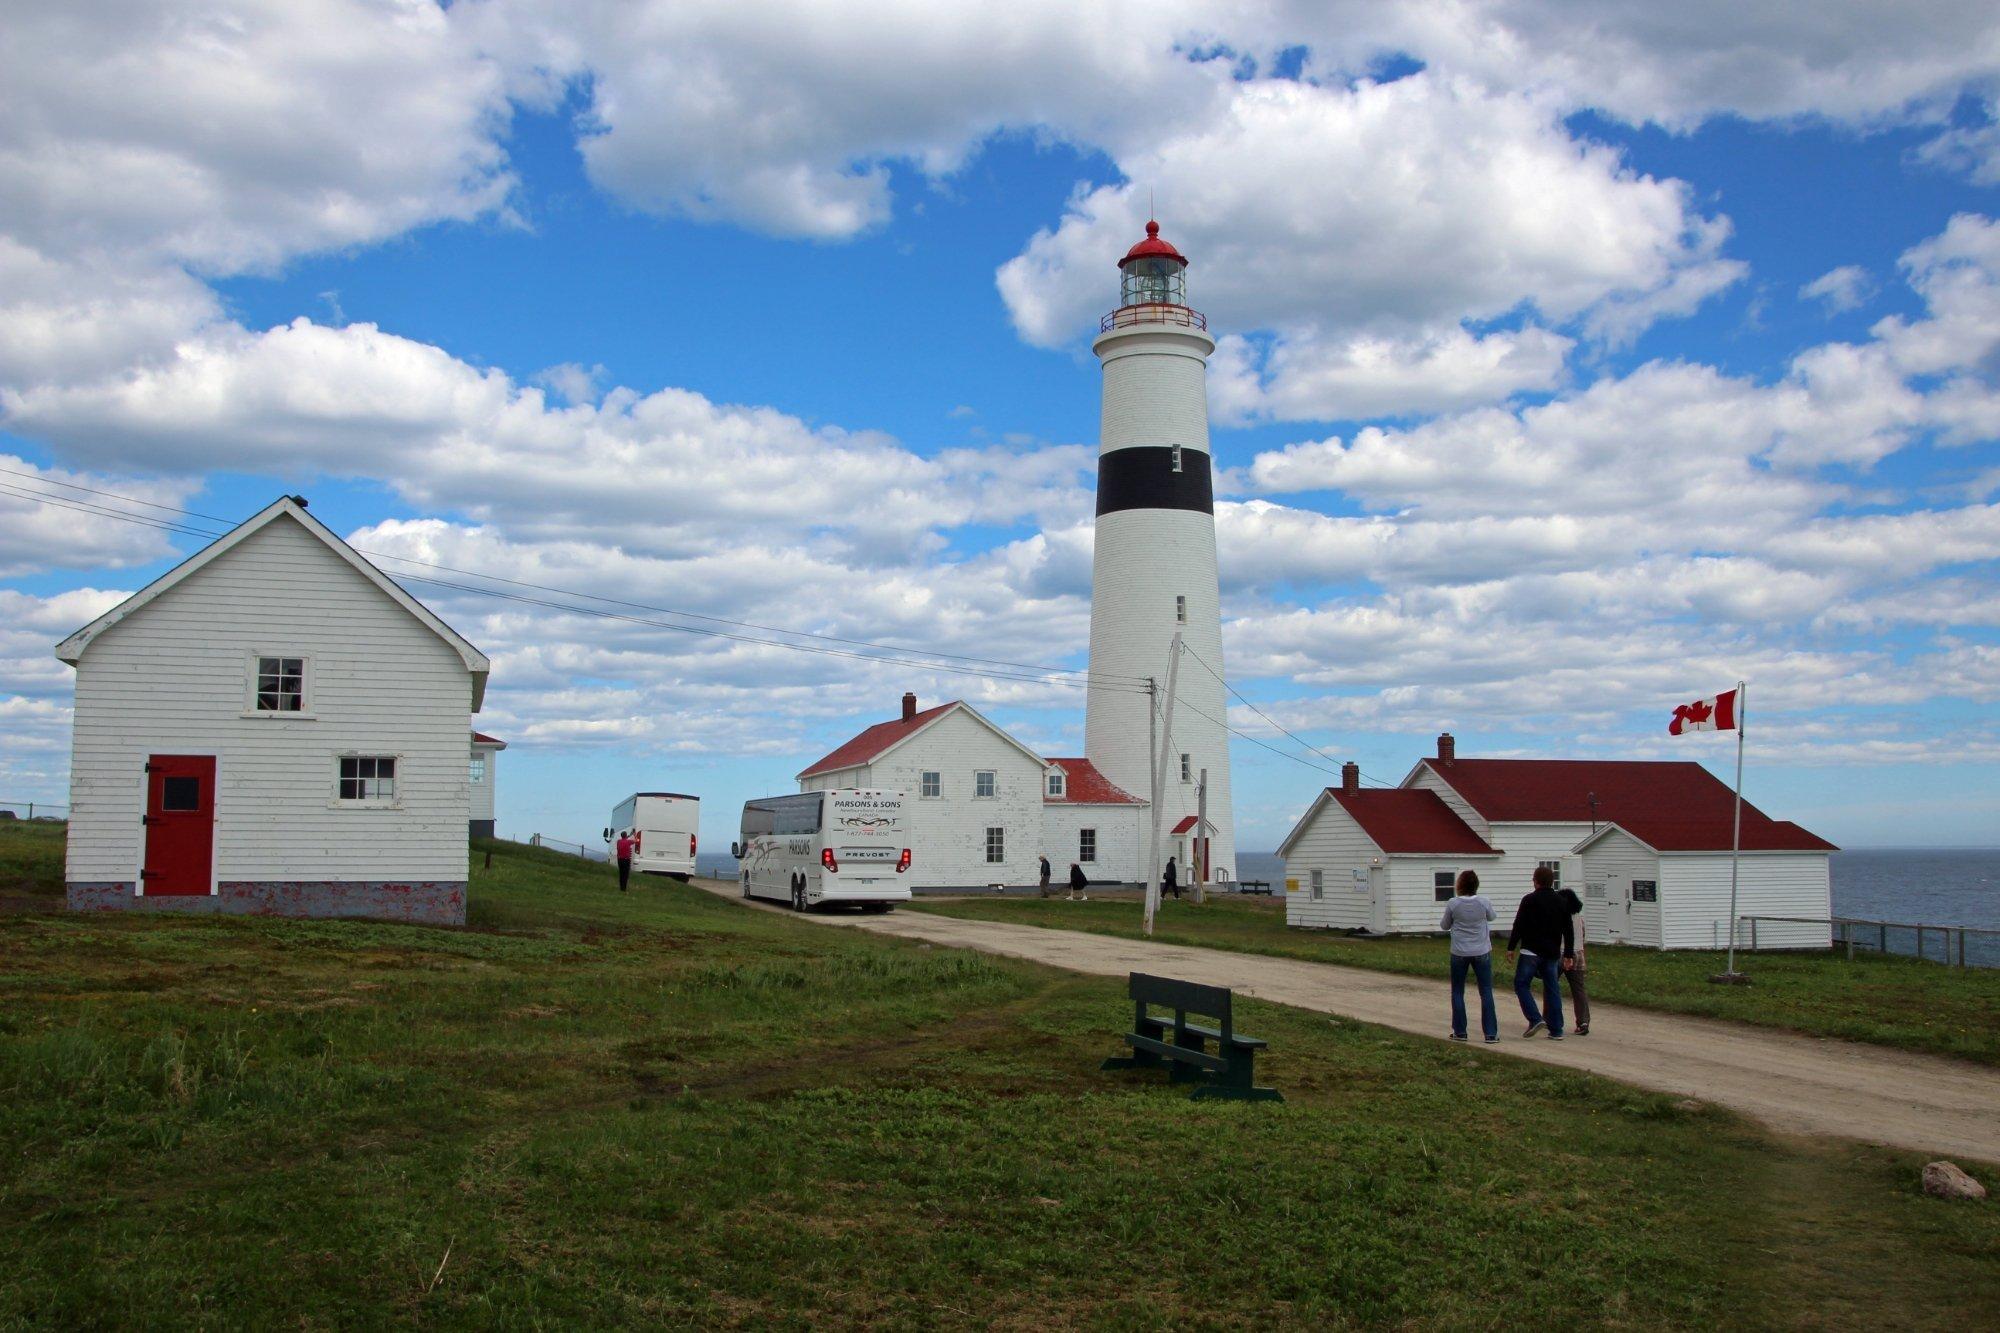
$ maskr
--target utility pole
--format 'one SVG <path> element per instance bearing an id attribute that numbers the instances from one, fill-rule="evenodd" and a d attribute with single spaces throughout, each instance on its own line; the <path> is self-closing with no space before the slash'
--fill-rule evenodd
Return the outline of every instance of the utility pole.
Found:
<path id="1" fill-rule="evenodd" d="M 1182 634 L 1176 630 L 1171 641 L 1164 706 L 1164 720 L 1160 723 L 1158 746 L 1154 753 L 1151 810 L 1151 831 L 1148 878 L 1144 888 L 1143 933 L 1150 938 L 1157 909 L 1161 872 L 1161 822 L 1164 799 L 1164 777 L 1167 770 L 1167 753 L 1172 743 L 1172 725 L 1182 641 Z"/>
<path id="2" fill-rule="evenodd" d="M 1199 784 L 1197 790 L 1197 821 L 1195 831 L 1198 851 L 1195 860 L 1194 900 L 1197 905 L 1205 904 L 1205 889 L 1209 872 L 1209 843 L 1207 833 L 1207 801 L 1208 771 L 1205 766 L 1199 770 Z"/>

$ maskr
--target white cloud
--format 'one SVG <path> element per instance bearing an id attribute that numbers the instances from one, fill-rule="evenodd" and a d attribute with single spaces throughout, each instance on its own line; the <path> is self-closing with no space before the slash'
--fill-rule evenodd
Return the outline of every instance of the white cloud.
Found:
<path id="1" fill-rule="evenodd" d="M 177 520 L 180 515 L 146 506 L 183 506 L 199 484 L 183 479 L 159 480 L 89 474 L 43 467 L 13 455 L 0 452 L 0 577 L 16 577 L 57 569 L 117 569 L 159 560 L 176 553 L 167 531 L 156 523 Z M 108 508 L 155 518 L 155 525 L 130 523 L 92 511 Z M 115 502 L 93 492 L 108 491 L 142 503 Z"/>
<path id="2" fill-rule="evenodd" d="M 1858 265 L 1844 265 L 1831 270 L 1799 289 L 1801 297 L 1822 301 L 1829 312 L 1837 313 L 1857 308 L 1871 298 L 1875 290 L 1873 279 L 1866 269 Z"/>
<path id="3" fill-rule="evenodd" d="M 1258 350 L 1240 335 L 1224 335 L 1209 366 L 1209 392 L 1212 414 L 1224 424 L 1266 419 L 1285 420 L 1364 419 L 1396 414 L 1452 411 L 1505 400 L 1517 393 L 1554 390 L 1562 384 L 1572 339 L 1535 327 L 1477 335 L 1456 326 L 1413 337 L 1361 334 L 1330 341 L 1309 333 L 1277 339 L 1259 363 Z"/>

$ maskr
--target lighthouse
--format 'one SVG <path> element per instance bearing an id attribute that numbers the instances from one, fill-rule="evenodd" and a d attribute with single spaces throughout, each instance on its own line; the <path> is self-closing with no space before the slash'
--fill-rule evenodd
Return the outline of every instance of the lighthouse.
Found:
<path id="1" fill-rule="evenodd" d="M 1187 260 L 1150 220 L 1145 235 L 1120 261 L 1121 303 L 1103 318 L 1093 345 L 1103 376 L 1085 750 L 1100 771 L 1129 792 L 1151 791 L 1149 698 L 1126 683 L 1148 677 L 1158 680 L 1163 711 L 1171 642 L 1178 631 L 1186 651 L 1179 668 L 1160 814 L 1165 854 L 1175 855 L 1183 882 L 1192 879 L 1205 836 L 1209 879 L 1236 873 L 1214 519 L 1205 380 L 1207 359 L 1216 347 L 1203 315 L 1186 304 Z M 1207 827 L 1197 823 L 1199 781 L 1207 772 Z"/>

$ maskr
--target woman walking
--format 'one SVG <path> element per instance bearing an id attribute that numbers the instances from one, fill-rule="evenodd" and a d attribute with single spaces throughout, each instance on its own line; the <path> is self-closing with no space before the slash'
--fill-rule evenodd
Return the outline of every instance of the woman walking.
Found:
<path id="1" fill-rule="evenodd" d="M 1450 932 L 1450 960 L 1452 1040 L 1466 1041 L 1468 1024 L 1464 992 L 1468 971 L 1477 978 L 1485 1043 L 1498 1043 L 1498 1020 L 1492 984 L 1492 952 L 1491 929 L 1497 915 L 1490 901 L 1478 895 L 1479 881 L 1477 874 L 1469 869 L 1459 873 L 1455 886 L 1456 896 L 1445 906 L 1440 928 Z"/>

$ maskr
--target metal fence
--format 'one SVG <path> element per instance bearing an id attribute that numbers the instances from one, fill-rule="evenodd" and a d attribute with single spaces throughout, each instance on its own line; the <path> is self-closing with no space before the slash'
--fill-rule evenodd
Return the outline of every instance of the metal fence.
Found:
<path id="1" fill-rule="evenodd" d="M 1748 941 L 1739 932 L 1738 945 L 1756 950 L 1758 922 L 1830 926 L 1834 945 L 1852 959 L 1857 950 L 1912 957 L 1960 967 L 2000 967 L 2000 929 L 1923 923 L 1902 923 L 1847 917 L 1816 918 L 1767 916 L 1746 916 L 1738 919 L 1749 927 Z"/>
<path id="2" fill-rule="evenodd" d="M 47 818 L 62 818 L 67 816 L 70 806 L 61 803 L 42 801 L 18 801 L 0 800 L 0 808 L 15 811 L 18 818 L 34 819 Z"/>
<path id="3" fill-rule="evenodd" d="M 536 832 L 530 838 L 527 845 L 561 852 L 577 856 L 582 859 L 597 861 L 607 861 L 607 854 L 601 849 L 595 849 L 584 844 L 552 838 Z"/>

